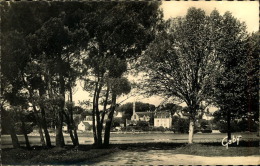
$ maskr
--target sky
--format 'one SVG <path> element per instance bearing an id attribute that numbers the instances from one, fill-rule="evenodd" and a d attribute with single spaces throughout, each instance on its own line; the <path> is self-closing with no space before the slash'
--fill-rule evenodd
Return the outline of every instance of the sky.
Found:
<path id="1" fill-rule="evenodd" d="M 167 19 L 171 17 L 184 16 L 186 13 L 188 8 L 193 7 L 199 8 L 203 9 L 206 13 L 206 14 L 210 14 L 212 10 L 217 9 L 220 13 L 222 15 L 227 11 L 231 12 L 233 16 L 241 21 L 246 23 L 248 30 L 248 32 L 258 31 L 259 27 L 259 2 L 255 1 L 196 1 L 163 1 L 161 7 L 163 9 L 164 15 L 164 19 Z"/>
<path id="2" fill-rule="evenodd" d="M 161 7 L 163 11 L 164 15 L 164 19 L 168 19 L 172 17 L 185 16 L 188 8 L 193 7 L 200 8 L 204 10 L 206 14 L 210 14 L 212 10 L 217 9 L 220 13 L 222 15 L 227 11 L 231 12 L 233 16 L 241 21 L 246 23 L 248 32 L 255 32 L 259 30 L 259 2 L 255 1 L 187 1 L 163 1 Z M 128 102 L 139 101 L 156 105 L 157 106 L 164 100 L 157 96 L 153 96 L 148 98 L 143 96 L 133 97 L 128 98 L 130 99 L 124 100 L 128 97 L 125 96 L 118 99 L 118 102 L 125 100 L 122 104 Z M 74 96 L 74 99 L 76 106 L 80 100 L 87 100 L 88 93 L 82 90 L 81 84 L 78 82 Z"/>

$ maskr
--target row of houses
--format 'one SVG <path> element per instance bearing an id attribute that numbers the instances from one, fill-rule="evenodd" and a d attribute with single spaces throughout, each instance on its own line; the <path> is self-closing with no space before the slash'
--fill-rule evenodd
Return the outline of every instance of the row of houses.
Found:
<path id="1" fill-rule="evenodd" d="M 152 112 L 149 111 L 145 112 L 136 112 L 135 103 L 133 103 L 133 114 L 130 121 L 127 120 L 126 124 L 128 125 L 132 124 L 136 124 L 136 122 L 141 121 L 151 122 L 149 121 L 153 118 L 154 123 L 154 127 L 159 127 L 161 126 L 165 128 L 171 128 L 172 126 L 172 116 L 170 112 L 162 112 L 158 111 Z"/>
<path id="2" fill-rule="evenodd" d="M 177 112 L 173 115 L 172 115 L 170 111 L 158 111 L 150 112 L 152 111 L 142 112 L 136 112 L 135 103 L 133 103 L 133 113 L 131 117 L 131 119 L 126 119 L 126 120 L 125 124 L 121 124 L 122 126 L 127 125 L 125 126 L 130 126 L 130 125 L 134 126 L 136 125 L 138 121 L 144 121 L 150 123 L 153 119 L 153 125 L 154 127 L 158 127 L 171 128 L 172 126 L 172 117 L 175 116 L 177 116 L 183 118 L 188 118 L 188 117 L 179 112 Z M 92 121 L 92 117 L 90 116 L 86 116 L 85 119 L 78 124 L 78 130 L 82 130 L 85 131 L 85 130 L 90 128 L 93 123 Z M 209 120 L 210 120 L 214 117 L 209 113 L 205 113 L 202 117 L 202 119 Z M 116 116 L 115 114 L 115 118 L 122 118 L 122 113 L 120 112 L 118 112 Z"/>

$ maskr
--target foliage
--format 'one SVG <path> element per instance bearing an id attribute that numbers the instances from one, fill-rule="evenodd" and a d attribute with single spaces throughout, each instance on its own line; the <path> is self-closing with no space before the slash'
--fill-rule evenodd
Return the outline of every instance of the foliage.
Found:
<path id="1" fill-rule="evenodd" d="M 102 127 L 105 115 L 106 113 L 108 116 L 106 123 L 104 140 L 105 144 L 109 143 L 110 130 L 115 109 L 117 107 L 116 100 L 118 96 L 129 93 L 131 89 L 131 83 L 122 75 L 127 71 L 128 61 L 141 54 L 153 38 L 153 27 L 161 18 L 161 14 L 159 11 L 159 3 L 145 3 L 141 2 L 135 3 L 120 3 L 114 2 L 112 3 L 99 3 L 97 6 L 98 15 L 95 10 L 92 16 L 85 20 L 92 23 L 87 25 L 89 25 L 89 35 L 90 39 L 88 43 L 85 47 L 85 55 L 83 59 L 84 68 L 82 71 L 82 78 L 85 82 L 84 89 L 90 92 L 93 98 L 92 103 L 93 109 L 92 116 L 94 123 L 93 128 L 93 132 L 95 143 L 100 147 L 102 143 Z M 100 110 L 99 105 L 103 106 L 102 111 Z"/>
<path id="2" fill-rule="evenodd" d="M 73 110 L 74 114 L 80 114 L 84 112 L 85 110 L 85 109 L 79 106 L 74 106 Z"/>
<path id="3" fill-rule="evenodd" d="M 180 118 L 177 116 L 173 116 L 172 122 L 173 130 L 174 132 L 183 133 L 188 133 L 189 129 L 189 120 L 187 119 Z"/>
<path id="4" fill-rule="evenodd" d="M 258 123 L 254 121 L 250 120 L 242 120 L 240 121 L 231 121 L 230 127 L 230 131 L 233 132 L 244 132 L 248 131 L 253 132 L 257 132 L 258 130 Z M 221 122 L 216 122 L 216 129 L 220 131 L 222 133 L 227 133 L 228 131 L 227 122 L 223 122 L 223 121 Z"/>
<path id="5" fill-rule="evenodd" d="M 154 127 L 153 126 L 152 131 L 159 131 L 164 132 L 165 130 L 166 129 L 162 126 L 158 126 L 160 127 Z"/>
<path id="6" fill-rule="evenodd" d="M 230 127 L 231 132 L 239 132 L 252 131 L 257 131 L 258 124 L 259 122 L 254 120 L 254 114 L 251 114 L 245 115 L 241 117 L 240 116 L 238 117 L 234 115 L 231 114 L 232 119 L 231 124 L 231 129 Z M 219 110 L 219 111 L 214 112 L 213 116 L 214 116 L 213 122 L 216 126 L 216 129 L 220 130 L 221 132 L 225 132 L 225 134 L 228 130 L 227 125 L 226 115 L 227 113 L 228 112 Z"/>
<path id="7" fill-rule="evenodd" d="M 200 121 L 200 128 L 205 129 L 211 124 L 207 121 L 208 120 L 203 119 L 201 120 Z"/>
<path id="8" fill-rule="evenodd" d="M 145 121 L 138 121 L 137 124 L 137 126 L 143 128 L 141 127 L 145 127 L 149 126 L 149 123 Z"/>
<path id="9" fill-rule="evenodd" d="M 162 25 L 162 29 L 159 29 L 155 40 L 151 43 L 140 63 L 145 64 L 142 68 L 147 74 L 143 87 L 149 95 L 158 94 L 167 97 L 174 97 L 182 102 L 186 102 L 187 108 L 186 112 L 189 116 L 190 122 L 189 143 L 192 143 L 193 134 L 196 117 L 201 111 L 201 105 L 205 104 L 214 104 L 221 107 L 225 104 L 225 109 L 234 109 L 238 113 L 238 109 L 235 109 L 235 106 L 240 106 L 244 99 L 240 97 L 246 94 L 240 90 L 244 88 L 240 80 L 244 75 L 239 73 L 246 70 L 242 65 L 246 55 L 245 48 L 245 42 L 247 37 L 247 33 L 245 29 L 245 25 L 236 19 L 227 11 L 222 17 L 217 10 L 213 10 L 208 17 L 202 9 L 190 8 L 186 16 L 167 20 Z M 224 85 L 225 88 L 215 88 L 218 86 Z"/>
<path id="10" fill-rule="evenodd" d="M 121 125 L 119 124 L 123 124 L 126 123 L 122 120 L 124 119 L 119 118 L 114 118 L 113 121 L 112 127 L 117 127 Z"/>
<path id="11" fill-rule="evenodd" d="M 221 109 L 219 110 L 223 112 L 214 115 L 218 116 L 222 116 L 222 119 L 226 119 L 227 128 L 222 125 L 218 125 L 222 131 L 228 131 L 228 137 L 231 138 L 231 132 L 239 130 L 237 126 L 234 126 L 234 120 L 242 118 L 250 118 L 255 120 L 253 121 L 259 121 L 259 116 L 258 97 L 258 89 L 259 83 L 258 72 L 259 74 L 258 60 L 256 51 L 260 48 L 255 44 L 256 40 L 256 34 L 250 35 L 245 31 L 245 25 L 231 15 L 231 13 L 227 12 L 220 18 L 215 12 L 215 17 L 220 20 L 221 24 L 219 25 L 224 27 L 220 34 L 225 36 L 226 41 L 220 41 L 218 50 L 222 52 L 219 54 L 218 58 L 222 66 L 221 70 L 219 72 L 215 77 L 215 84 L 213 90 L 213 102 Z M 257 115 L 252 117 L 251 114 Z M 228 27 L 234 27 L 231 29 Z"/>
<path id="12" fill-rule="evenodd" d="M 85 81 L 85 89 L 91 92 L 94 97 L 93 102 L 93 109 L 97 121 L 99 135 L 102 128 L 103 118 L 105 113 L 109 114 L 110 123 L 106 126 L 110 127 L 116 105 L 116 98 L 121 95 L 129 93 L 131 86 L 128 80 L 122 76 L 127 70 L 128 61 L 141 54 L 148 44 L 153 38 L 153 27 L 162 17 L 159 7 L 160 3 L 154 2 L 141 2 L 125 3 L 113 2 L 107 3 L 103 2 L 99 3 L 95 2 L 91 3 L 85 2 L 37 2 L 33 3 L 23 2 L 19 3 L 13 2 L 1 2 L 1 38 L 4 42 L 2 47 L 1 62 L 1 93 L 4 97 L 2 103 L 7 102 L 12 106 L 23 105 L 27 102 L 31 104 L 36 115 L 40 115 L 42 120 L 38 125 L 42 125 L 47 139 L 48 135 L 47 124 L 53 121 L 57 128 L 56 141 L 57 145 L 62 146 L 63 138 L 61 129 L 63 121 L 65 120 L 71 130 L 74 126 L 73 117 L 72 91 L 76 81 L 79 77 Z M 101 116 L 97 107 L 101 104 L 104 105 L 103 113 Z M 65 103 L 65 93 L 69 91 L 69 103 Z M 107 105 L 112 107 L 108 110 Z M 19 99 L 25 99 L 25 101 Z"/>
<path id="13" fill-rule="evenodd" d="M 81 116 L 81 120 L 82 120 L 87 116 L 91 116 L 91 111 L 89 110 L 87 110 L 85 111 L 80 114 Z"/>
<path id="14" fill-rule="evenodd" d="M 38 110 L 42 115 L 35 120 L 42 126 L 44 130 L 48 146 L 50 146 L 50 141 L 47 126 L 48 121 L 45 119 L 51 119 L 59 123 L 55 123 L 61 132 L 62 116 L 61 112 L 65 113 L 64 109 L 65 97 L 65 91 L 70 90 L 75 85 L 75 81 L 77 77 L 79 66 L 77 62 L 79 49 L 81 48 L 81 44 L 87 42 L 87 34 L 79 23 L 90 9 L 88 4 L 79 2 L 67 3 L 57 2 L 53 3 L 45 2 L 37 2 L 33 3 L 23 2 L 19 3 L 13 2 L 1 2 L 1 11 L 3 11 L 3 15 L 1 15 L 1 39 L 6 41 L 2 48 L 1 61 L 1 80 L 3 80 L 1 87 L 3 91 L 4 100 L 8 101 L 11 107 L 18 105 L 24 107 L 22 103 L 17 103 L 19 95 L 24 95 L 27 102 L 31 104 L 35 113 L 38 117 Z M 49 105 L 50 103 L 45 101 L 58 101 L 57 103 Z M 56 136 L 62 136 L 62 132 Z"/>
<path id="15" fill-rule="evenodd" d="M 16 133 L 20 135 L 23 134 L 22 125 L 21 123 L 16 123 L 15 126 Z M 25 123 L 26 134 L 28 134 L 32 132 L 33 131 L 33 127 L 31 123 Z"/>

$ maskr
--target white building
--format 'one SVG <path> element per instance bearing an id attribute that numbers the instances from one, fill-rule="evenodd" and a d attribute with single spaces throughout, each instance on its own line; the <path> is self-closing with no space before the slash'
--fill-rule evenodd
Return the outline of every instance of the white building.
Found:
<path id="1" fill-rule="evenodd" d="M 84 131 L 88 129 L 88 127 L 89 129 L 91 125 L 87 122 L 85 122 L 81 121 L 78 125 L 78 130 Z"/>
<path id="2" fill-rule="evenodd" d="M 169 112 L 156 112 L 154 116 L 154 127 L 159 127 L 161 126 L 165 128 L 171 128 L 172 126 L 172 120 L 171 113 Z"/>

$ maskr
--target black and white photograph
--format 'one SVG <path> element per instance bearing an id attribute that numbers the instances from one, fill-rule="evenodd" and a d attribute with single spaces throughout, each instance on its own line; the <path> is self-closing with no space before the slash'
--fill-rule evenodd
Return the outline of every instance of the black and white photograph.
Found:
<path id="1" fill-rule="evenodd" d="M 0 70 L 1 146 L 1 165 L 206 165 L 260 165 L 259 102 L 259 1 L 154 1 L 114 0 L 108 1 L 96 0 L 24 0 L 18 1 L 0 1 Z"/>

